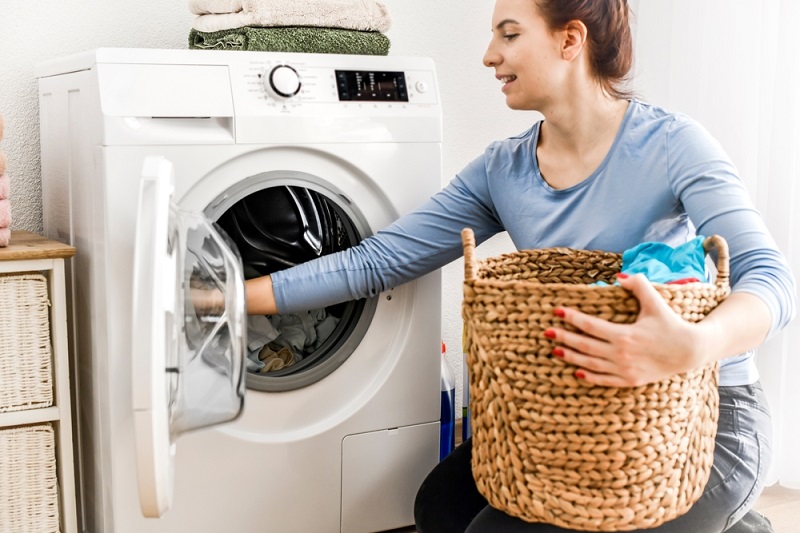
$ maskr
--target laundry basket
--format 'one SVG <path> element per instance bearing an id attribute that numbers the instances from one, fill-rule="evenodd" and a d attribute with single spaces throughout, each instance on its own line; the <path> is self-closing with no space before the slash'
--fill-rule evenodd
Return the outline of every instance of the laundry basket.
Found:
<path id="1" fill-rule="evenodd" d="M 718 413 L 717 364 L 635 388 L 612 388 L 592 385 L 574 377 L 575 367 L 551 355 L 556 343 L 543 335 L 550 326 L 574 329 L 554 315 L 555 308 L 568 307 L 617 323 L 634 323 L 639 309 L 638 299 L 621 287 L 591 285 L 598 280 L 612 284 L 621 266 L 620 254 L 562 248 L 528 250 L 477 261 L 473 231 L 466 228 L 462 233 L 465 257 L 463 316 L 465 322 L 473 429 L 472 471 L 480 492 L 493 507 L 529 522 L 544 522 L 575 530 L 618 531 L 655 527 L 685 513 L 702 494 L 712 466 Z M 700 321 L 729 294 L 727 243 L 716 235 L 703 242 L 706 252 L 715 247 L 719 258 L 716 284 L 654 285 L 671 308 L 689 322 Z"/>

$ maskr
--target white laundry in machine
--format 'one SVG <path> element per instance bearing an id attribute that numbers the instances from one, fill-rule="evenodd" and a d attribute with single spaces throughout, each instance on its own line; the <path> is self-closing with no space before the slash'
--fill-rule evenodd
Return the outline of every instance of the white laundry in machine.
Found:
<path id="1" fill-rule="evenodd" d="M 323 310 L 335 318 L 323 337 L 293 365 L 267 372 L 248 370 L 259 358 L 249 360 L 242 279 L 353 245 L 422 203 L 440 188 L 441 111 L 433 62 L 423 58 L 379 57 L 189 50 L 101 49 L 44 63 L 39 68 L 44 233 L 78 248 L 68 272 L 77 420 L 82 529 L 91 532 L 372 532 L 410 525 L 415 491 L 438 458 L 440 315 L 440 277 L 438 272 L 370 298 Z M 197 315 L 191 292 L 210 288 L 225 294 L 225 305 L 214 315 Z"/>

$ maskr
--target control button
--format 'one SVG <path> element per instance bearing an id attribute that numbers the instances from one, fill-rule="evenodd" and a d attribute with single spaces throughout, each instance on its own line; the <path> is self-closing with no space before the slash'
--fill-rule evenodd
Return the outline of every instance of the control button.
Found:
<path id="1" fill-rule="evenodd" d="M 427 92 L 428 88 L 428 85 L 423 81 L 418 81 L 415 85 L 416 88 L 419 93 L 423 93 Z"/>
<path id="2" fill-rule="evenodd" d="M 298 94 L 302 86 L 299 76 L 296 70 L 290 66 L 286 65 L 280 65 L 275 67 L 264 77 L 263 84 L 268 93 L 280 98 L 290 98 Z"/>

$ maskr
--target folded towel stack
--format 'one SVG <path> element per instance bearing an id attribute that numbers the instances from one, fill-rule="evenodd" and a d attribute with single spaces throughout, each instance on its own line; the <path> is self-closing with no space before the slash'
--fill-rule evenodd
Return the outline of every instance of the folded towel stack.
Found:
<path id="1" fill-rule="evenodd" d="M 7 158 L 4 152 L 0 151 L 0 247 L 6 247 L 9 243 L 10 237 L 11 211 L 9 198 L 10 192 L 8 176 L 6 174 Z M 4 134 L 4 119 L 2 114 L 0 114 L 0 141 L 2 141 Z"/>
<path id="2" fill-rule="evenodd" d="M 189 0 L 190 11 L 197 16 L 189 36 L 189 47 L 195 49 L 240 50 L 377 55 L 387 55 L 391 44 L 385 33 L 391 25 L 387 7 L 377 0 L 259 0 Z"/>

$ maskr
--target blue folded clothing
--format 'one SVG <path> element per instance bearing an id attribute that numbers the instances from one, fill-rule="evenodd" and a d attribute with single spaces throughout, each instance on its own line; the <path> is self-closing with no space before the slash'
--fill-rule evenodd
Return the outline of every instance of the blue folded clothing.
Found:
<path id="1" fill-rule="evenodd" d="M 706 237 L 699 236 L 675 248 L 661 242 L 647 242 L 625 251 L 622 256 L 622 272 L 628 275 L 643 274 L 653 283 L 667 283 L 677 280 L 689 278 L 695 278 L 699 280 L 707 280 L 707 275 L 705 267 L 705 251 L 702 245 Z"/>
<path id="2" fill-rule="evenodd" d="M 621 272 L 630 276 L 637 274 L 642 274 L 653 283 L 672 283 L 680 280 L 695 279 L 701 281 L 708 281 L 708 276 L 705 266 L 705 251 L 703 247 L 704 237 L 698 236 L 690 241 L 674 248 L 664 243 L 658 242 L 648 242 L 640 244 L 623 252 Z M 596 285 L 606 285 L 602 281 Z"/>

